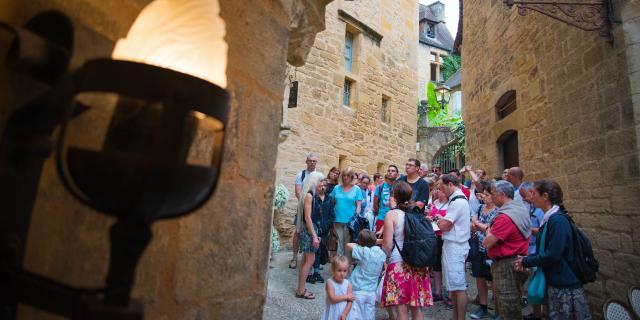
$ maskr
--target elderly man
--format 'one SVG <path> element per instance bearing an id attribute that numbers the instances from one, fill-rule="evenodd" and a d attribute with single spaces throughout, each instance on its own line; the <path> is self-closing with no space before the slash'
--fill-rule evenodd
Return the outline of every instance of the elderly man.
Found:
<path id="1" fill-rule="evenodd" d="M 465 319 L 466 313 L 467 300 L 465 270 L 465 263 L 470 247 L 468 242 L 470 237 L 470 211 L 468 201 L 460 188 L 460 180 L 455 174 L 446 174 L 441 176 L 440 191 L 447 195 L 449 202 L 446 212 L 446 216 L 439 220 L 437 223 L 438 228 L 443 232 L 442 239 L 444 240 L 442 258 L 444 281 L 445 285 L 449 291 L 453 301 L 453 314 L 452 319 L 457 320 Z"/>
<path id="2" fill-rule="evenodd" d="M 514 262 L 518 255 L 528 255 L 529 239 L 531 235 L 531 221 L 528 213 L 522 202 L 513 201 L 514 195 L 514 188 L 512 184 L 506 181 L 497 181 L 491 187 L 491 197 L 499 212 L 490 225 L 483 243 L 488 252 L 488 256 L 495 261 L 491 267 L 491 271 L 495 287 L 495 294 L 499 302 L 497 312 L 504 320 L 522 319 L 523 315 L 520 303 L 521 286 L 526 282 L 527 274 L 517 272 L 514 266 Z"/>

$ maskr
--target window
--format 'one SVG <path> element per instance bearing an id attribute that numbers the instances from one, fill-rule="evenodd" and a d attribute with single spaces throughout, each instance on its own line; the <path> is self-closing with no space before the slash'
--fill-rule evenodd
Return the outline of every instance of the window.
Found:
<path id="1" fill-rule="evenodd" d="M 502 169 L 514 167 L 519 166 L 518 143 L 518 136 L 517 131 L 513 130 L 508 130 L 501 135 L 498 139 L 497 143 L 498 147 L 498 157 L 502 162 Z"/>
<path id="2" fill-rule="evenodd" d="M 377 171 L 375 172 L 380 173 L 384 176 L 386 172 L 384 165 L 382 162 L 378 162 L 377 165 Z"/>
<path id="3" fill-rule="evenodd" d="M 353 38 L 354 38 L 352 33 L 347 31 L 345 35 L 345 42 L 344 61 L 344 65 L 345 71 L 352 72 L 353 66 L 352 68 L 353 62 Z"/>
<path id="4" fill-rule="evenodd" d="M 353 81 L 347 78 L 345 78 L 343 90 L 343 105 L 347 107 L 351 106 L 353 91 L 354 83 Z"/>
<path id="5" fill-rule="evenodd" d="M 431 54 L 430 52 L 430 61 L 435 62 L 439 61 L 438 60 L 437 54 L 432 52 Z"/>
<path id="6" fill-rule="evenodd" d="M 338 168 L 341 172 L 342 170 L 342 168 L 343 170 L 346 163 L 346 155 L 339 155 L 339 159 Z"/>
<path id="7" fill-rule="evenodd" d="M 390 123 L 390 117 L 389 102 L 389 98 L 385 96 L 382 96 L 381 107 L 381 121 L 384 123 Z"/>
<path id="8" fill-rule="evenodd" d="M 436 82 L 438 81 L 438 77 L 437 77 L 439 65 L 435 63 L 431 63 L 430 66 L 430 72 L 431 74 L 430 79 L 432 82 Z"/>
<path id="9" fill-rule="evenodd" d="M 516 90 L 511 90 L 503 94 L 496 104 L 495 107 L 497 114 L 497 119 L 499 120 L 504 118 L 515 111 L 517 109 L 516 98 Z"/>
<path id="10" fill-rule="evenodd" d="M 428 23 L 425 27 L 427 36 L 431 38 L 435 38 L 435 25 L 432 23 Z"/>

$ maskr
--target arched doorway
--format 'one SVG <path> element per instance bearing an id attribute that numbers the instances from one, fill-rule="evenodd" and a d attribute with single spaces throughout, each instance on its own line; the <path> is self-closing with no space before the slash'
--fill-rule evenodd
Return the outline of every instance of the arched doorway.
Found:
<path id="1" fill-rule="evenodd" d="M 507 130 L 499 137 L 497 141 L 498 161 L 498 170 L 501 171 L 506 168 L 511 168 L 519 165 L 518 134 L 516 130 Z"/>

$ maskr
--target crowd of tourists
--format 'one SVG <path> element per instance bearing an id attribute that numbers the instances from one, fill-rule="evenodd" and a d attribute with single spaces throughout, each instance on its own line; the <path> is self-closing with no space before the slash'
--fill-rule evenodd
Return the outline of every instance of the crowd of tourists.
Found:
<path id="1" fill-rule="evenodd" d="M 293 241 L 293 255 L 288 267 L 299 270 L 296 297 L 313 300 L 316 296 L 305 287 L 306 283 L 325 283 L 326 306 L 321 319 L 375 319 L 376 306 L 386 309 L 389 319 L 423 319 L 422 310 L 440 302 L 452 309 L 452 319 L 511 319 L 591 319 L 583 284 L 587 282 L 582 269 L 578 267 L 576 227 L 563 204 L 563 193 L 559 184 L 551 179 L 542 179 L 531 182 L 525 181 L 524 171 L 520 167 L 506 168 L 500 177 L 489 178 L 484 170 L 466 166 L 442 174 L 440 165 L 424 166 L 416 159 L 407 159 L 402 174 L 396 165 L 389 165 L 386 173 L 369 175 L 349 168 L 331 168 L 326 176 L 316 171 L 317 157 L 311 154 L 306 157 L 307 168 L 296 175 L 295 192 L 298 202 Z M 478 309 L 468 310 L 467 275 L 468 265 L 476 282 L 477 296 L 472 300 Z M 320 274 L 322 264 L 331 265 L 331 279 L 324 279 Z M 532 314 L 523 315 L 523 306 L 531 304 Z M 428 241 L 419 238 L 430 231 L 433 238 Z M 493 293 L 493 304 L 489 303 L 489 290 Z M 298 267 L 298 252 L 304 254 Z"/>

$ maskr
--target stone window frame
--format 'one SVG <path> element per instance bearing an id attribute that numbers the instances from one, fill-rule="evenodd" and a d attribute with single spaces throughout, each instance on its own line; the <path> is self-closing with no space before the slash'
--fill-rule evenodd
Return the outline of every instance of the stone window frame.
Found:
<path id="1" fill-rule="evenodd" d="M 497 120 L 501 120 L 504 119 L 515 112 L 517 109 L 517 94 L 516 90 L 512 89 L 502 94 L 495 104 L 494 108 Z"/>
<path id="2" fill-rule="evenodd" d="M 390 96 L 383 94 L 382 94 L 381 98 L 380 119 L 381 123 L 385 125 L 390 125 L 391 123 L 391 109 L 392 109 Z M 386 108 L 385 105 L 385 101 L 386 103 Z"/>
<path id="3" fill-rule="evenodd" d="M 449 55 L 436 51 L 430 51 L 429 60 L 430 66 L 430 70 L 429 81 L 430 81 L 437 84 L 443 82 L 444 82 L 443 75 L 440 71 L 440 68 L 442 64 L 442 59 Z M 435 65 L 435 81 L 433 78 L 433 69 L 432 69 Z M 431 59 L 431 55 L 435 55 L 435 61 Z"/>
<path id="4" fill-rule="evenodd" d="M 353 73 L 353 68 L 355 60 L 355 40 L 356 36 L 350 30 L 346 30 L 345 33 L 344 58 L 344 66 L 345 72 Z"/>
<path id="5" fill-rule="evenodd" d="M 357 81 L 353 78 L 347 75 L 344 78 L 342 89 L 342 94 L 341 105 L 345 108 L 352 110 L 356 108 L 357 85 Z M 348 100 L 347 104 L 344 103 L 347 98 Z M 349 86 L 347 91 L 347 82 Z M 350 96 L 346 97 L 347 93 Z"/>

